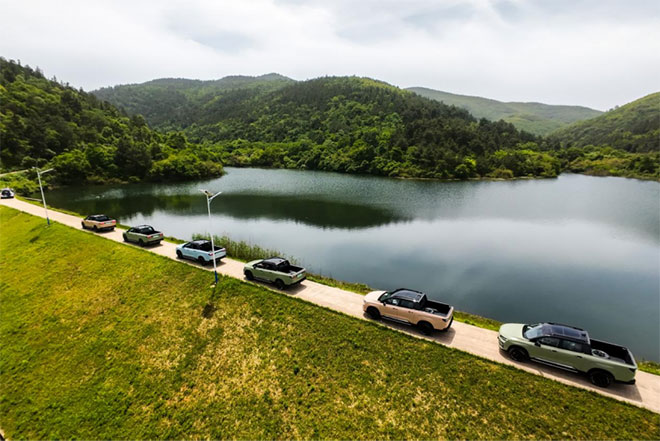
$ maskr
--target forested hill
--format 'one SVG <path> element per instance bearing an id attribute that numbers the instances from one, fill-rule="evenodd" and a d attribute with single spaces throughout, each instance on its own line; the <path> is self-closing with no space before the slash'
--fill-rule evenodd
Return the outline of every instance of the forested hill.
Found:
<path id="1" fill-rule="evenodd" d="M 538 149 L 536 136 L 518 131 L 512 124 L 502 122 L 478 121 L 465 110 L 443 104 L 368 78 L 348 77 L 328 77 L 292 83 L 268 92 L 254 88 L 243 88 L 226 91 L 189 112 L 194 123 L 188 125 L 184 119 L 177 121 L 191 140 L 222 146 L 224 159 L 227 164 L 315 169 L 392 176 L 462 179 L 487 175 L 504 177 L 521 176 L 555 176 L 559 169 L 558 163 Z"/>
<path id="2" fill-rule="evenodd" d="M 595 118 L 573 124 L 552 134 L 551 139 L 561 142 L 563 147 L 582 147 L 590 145 L 604 147 L 610 147 L 631 152 L 655 152 L 660 151 L 660 92 L 657 92 L 605 113 Z"/>
<path id="3" fill-rule="evenodd" d="M 275 90 L 293 82 L 290 78 L 274 73 L 255 77 L 247 76 L 229 76 L 216 80 L 207 81 L 172 78 L 157 79 L 145 83 L 124 85 L 102 88 L 92 92 L 96 96 L 126 110 L 130 115 L 139 114 L 144 116 L 147 121 L 152 127 L 166 130 L 179 129 L 194 123 L 199 114 L 198 110 L 210 105 L 212 106 L 214 101 L 221 100 L 224 93 L 238 89 L 248 90 L 252 94 L 266 93 Z"/>
<path id="4" fill-rule="evenodd" d="M 48 177 L 63 183 L 82 182 L 96 182 L 199 178 L 221 175 L 222 168 L 216 155 L 197 146 L 189 145 L 181 134 L 163 135 L 149 128 L 141 116 L 128 117 L 111 104 L 101 101 L 93 95 L 46 78 L 42 72 L 0 57 L 0 165 L 3 171 L 43 166 L 55 167 L 55 172 Z"/>
<path id="5" fill-rule="evenodd" d="M 577 121 L 595 117 L 603 113 L 600 111 L 580 106 L 552 105 L 530 102 L 504 102 L 475 96 L 461 95 L 420 87 L 414 87 L 407 89 L 422 96 L 466 109 L 477 118 L 486 118 L 494 121 L 502 119 L 513 124 L 519 129 L 540 135 L 547 135 L 553 131 Z"/>

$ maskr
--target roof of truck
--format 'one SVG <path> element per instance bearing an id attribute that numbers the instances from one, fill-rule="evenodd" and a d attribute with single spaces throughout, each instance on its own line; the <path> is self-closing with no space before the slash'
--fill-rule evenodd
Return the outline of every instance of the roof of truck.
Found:
<path id="1" fill-rule="evenodd" d="M 401 288 L 403 289 L 398 289 L 392 292 L 392 298 L 396 298 L 418 302 L 424 297 L 424 293 L 417 291 Z"/>
<path id="2" fill-rule="evenodd" d="M 591 343 L 587 332 L 580 328 L 554 323 L 544 323 L 543 328 L 544 334 L 552 336 L 561 338 L 565 338 L 586 343 Z"/>
<path id="3" fill-rule="evenodd" d="M 286 261 L 286 259 L 279 257 L 271 257 L 263 260 L 265 261 L 263 262 L 268 262 L 274 264 L 274 265 L 278 265 Z"/>

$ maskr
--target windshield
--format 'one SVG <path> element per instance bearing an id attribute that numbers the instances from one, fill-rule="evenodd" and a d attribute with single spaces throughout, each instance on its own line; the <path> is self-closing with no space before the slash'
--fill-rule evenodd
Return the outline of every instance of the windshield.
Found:
<path id="1" fill-rule="evenodd" d="M 385 292 L 379 297 L 379 301 L 384 301 L 390 297 L 391 297 L 393 293 L 391 292 Z"/>
<path id="2" fill-rule="evenodd" d="M 523 333 L 524 337 L 531 340 L 542 336 L 545 335 L 544 328 L 545 327 L 541 324 L 536 324 L 532 325 L 526 325 L 523 330 Z"/>

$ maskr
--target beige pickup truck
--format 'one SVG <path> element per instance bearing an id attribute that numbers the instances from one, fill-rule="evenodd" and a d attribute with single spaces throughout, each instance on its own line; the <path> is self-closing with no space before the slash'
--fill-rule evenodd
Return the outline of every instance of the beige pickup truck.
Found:
<path id="1" fill-rule="evenodd" d="M 443 303 L 428 300 L 426 294 L 408 289 L 398 289 L 390 292 L 382 291 L 374 291 L 365 296 L 363 302 L 363 311 L 373 319 L 384 318 L 398 322 L 409 324 L 419 327 L 423 333 L 429 335 L 435 330 L 447 331 L 453 322 L 453 307 Z"/>

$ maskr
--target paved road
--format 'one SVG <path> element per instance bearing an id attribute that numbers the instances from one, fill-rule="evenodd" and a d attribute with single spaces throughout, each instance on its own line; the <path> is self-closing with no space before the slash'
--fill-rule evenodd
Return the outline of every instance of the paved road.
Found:
<path id="1" fill-rule="evenodd" d="M 636 377 L 637 381 L 635 386 L 616 384 L 607 389 L 594 387 L 584 376 L 533 363 L 522 364 L 514 362 L 499 350 L 496 332 L 454 321 L 452 328 L 447 333 L 438 333 L 431 337 L 424 336 L 409 327 L 387 323 L 383 324 L 411 335 L 465 351 L 484 358 L 501 363 L 514 366 L 520 369 L 567 384 L 589 390 L 660 413 L 660 376 L 638 372 Z M 308 280 L 285 292 L 290 295 L 318 305 L 361 319 L 369 320 L 363 313 L 361 295 L 317 283 Z M 218 267 L 218 272 L 226 276 L 244 279 L 242 262 L 225 258 Z M 4 199 L 2 204 L 36 216 L 45 217 L 44 208 L 26 202 L 13 199 Z M 80 218 L 49 209 L 50 219 L 71 227 L 81 229 Z M 176 259 L 175 244 L 162 241 L 161 245 L 144 248 L 144 250 Z M 123 243 L 122 230 L 118 228 L 111 232 L 98 233 L 99 236 Z M 200 266 L 192 262 L 184 261 L 190 265 Z M 212 272 L 212 267 L 201 267 Z"/>

